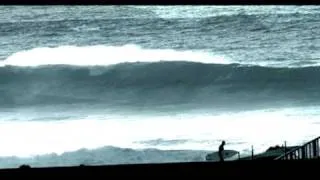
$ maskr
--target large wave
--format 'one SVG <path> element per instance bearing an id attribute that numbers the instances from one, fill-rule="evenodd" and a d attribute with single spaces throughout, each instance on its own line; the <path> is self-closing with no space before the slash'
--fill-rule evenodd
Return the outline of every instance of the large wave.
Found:
<path id="1" fill-rule="evenodd" d="M 288 99 L 311 100 L 318 97 L 318 91 L 320 80 L 316 77 L 320 76 L 319 67 L 299 67 L 293 68 L 277 67 L 265 67 L 233 63 L 220 56 L 216 56 L 203 52 L 144 49 L 133 45 L 116 47 L 112 46 L 75 47 L 39 48 L 14 54 L 1 63 L 0 72 L 0 87 L 1 95 L 0 100 L 3 104 L 10 105 L 14 104 L 94 102 L 102 101 L 112 103 L 118 102 L 139 104 L 139 102 L 155 104 L 160 103 L 188 103 L 192 102 L 211 103 L 219 103 L 228 100 L 229 104 L 232 100 L 237 102 L 250 99 L 263 100 Z M 164 100 L 163 95 L 169 98 Z"/>

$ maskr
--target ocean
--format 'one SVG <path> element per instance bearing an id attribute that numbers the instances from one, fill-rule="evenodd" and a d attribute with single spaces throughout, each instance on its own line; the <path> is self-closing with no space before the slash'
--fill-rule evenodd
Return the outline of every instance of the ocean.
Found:
<path id="1" fill-rule="evenodd" d="M 33 167 L 56 166 L 119 164 L 204 161 L 207 153 L 217 151 L 222 140 L 226 141 L 225 149 L 239 150 L 241 157 L 250 154 L 252 145 L 255 153 L 262 152 L 271 146 L 280 145 L 298 145 L 319 136 L 320 124 L 320 6 L 314 6 L 73 6 L 0 6 L 0 168 L 14 168 L 26 163 Z"/>

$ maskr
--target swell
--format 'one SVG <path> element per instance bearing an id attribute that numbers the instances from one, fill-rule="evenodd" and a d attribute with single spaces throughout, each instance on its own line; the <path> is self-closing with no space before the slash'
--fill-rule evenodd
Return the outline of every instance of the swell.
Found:
<path id="1" fill-rule="evenodd" d="M 192 21 L 188 18 L 178 17 L 180 18 L 160 18 L 153 14 L 143 13 L 141 14 L 146 14 L 143 18 L 134 16 L 135 13 L 141 15 L 140 11 L 127 13 L 124 10 L 123 14 L 119 15 L 102 16 L 98 18 L 83 18 L 83 15 L 74 18 L 74 19 L 44 18 L 40 20 L 33 19 L 28 21 L 24 21 L 18 20 L 18 23 L 9 19 L 6 21 L 0 21 L 0 30 L 3 32 L 1 36 L 14 36 L 17 34 L 31 34 L 35 36 L 62 36 L 69 33 L 77 33 L 76 28 L 86 26 L 89 28 L 95 28 L 99 27 L 100 33 L 104 36 L 113 32 L 125 30 L 129 33 L 135 33 L 148 32 L 152 33 L 156 32 L 160 33 L 181 30 L 179 31 L 189 30 L 188 33 L 203 33 L 213 31 L 218 31 L 221 29 L 229 29 L 233 31 L 241 32 L 245 30 L 266 32 L 273 29 L 288 30 L 296 28 L 303 29 L 307 29 L 315 23 L 318 23 L 319 13 L 306 14 L 300 13 L 279 14 L 275 13 L 272 14 L 268 13 L 248 14 L 241 12 L 235 14 L 225 15 L 214 15 L 207 17 L 194 16 Z M 57 32 L 51 35 L 49 32 Z M 189 32 L 191 28 L 193 32 Z"/>
<path id="2" fill-rule="evenodd" d="M 90 103 L 95 102 L 114 103 L 118 102 L 131 103 L 148 102 L 152 104 L 156 104 L 166 100 L 166 103 L 185 103 L 192 102 L 203 103 L 207 101 L 209 103 L 229 103 L 233 101 L 238 102 L 243 101 L 245 97 L 262 100 L 287 99 L 294 99 L 315 101 L 319 98 L 318 91 L 320 87 L 320 67 L 286 68 L 277 68 L 253 66 L 245 66 L 237 64 L 231 64 L 227 65 L 219 64 L 206 64 L 194 62 L 174 61 L 176 62 L 130 63 L 124 63 L 108 66 L 82 66 L 60 65 L 48 65 L 32 67 L 24 67 L 6 66 L 0 68 L 0 90 L 1 94 L 0 99 L 2 105 L 32 103 L 50 103 L 73 103 L 86 102 Z"/>

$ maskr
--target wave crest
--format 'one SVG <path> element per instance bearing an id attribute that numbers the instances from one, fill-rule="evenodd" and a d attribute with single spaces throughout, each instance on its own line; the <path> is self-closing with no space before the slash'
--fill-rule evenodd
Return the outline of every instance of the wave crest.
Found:
<path id="1" fill-rule="evenodd" d="M 187 61 L 191 61 L 205 63 L 213 63 L 226 64 L 230 62 L 225 57 L 211 54 L 207 52 L 199 51 L 180 51 L 172 49 L 146 49 L 134 44 L 128 44 L 121 46 L 108 46 L 104 45 L 88 46 L 71 46 L 47 47 L 35 48 L 30 50 L 22 51 L 13 54 L 0 63 L 0 66 L 30 66 L 53 65 L 57 65 L 62 64 L 66 65 L 87 66 L 105 66 L 128 62 L 147 62 L 170 61 L 182 60 Z"/>

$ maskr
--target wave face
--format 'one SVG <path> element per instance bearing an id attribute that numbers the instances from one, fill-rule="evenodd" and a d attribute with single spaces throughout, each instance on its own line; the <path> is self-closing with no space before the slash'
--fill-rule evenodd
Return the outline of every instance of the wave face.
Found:
<path id="1" fill-rule="evenodd" d="M 9 57 L 0 68 L 1 102 L 2 106 L 29 104 L 44 104 L 90 102 L 102 102 L 113 103 L 122 102 L 130 104 L 149 103 L 153 104 L 172 103 L 188 103 L 192 102 L 203 103 L 220 103 L 225 100 L 222 96 L 229 98 L 229 102 L 236 101 L 246 100 L 266 100 L 293 99 L 297 98 L 311 100 L 319 98 L 318 91 L 320 80 L 316 77 L 320 75 L 319 67 L 281 68 L 246 65 L 235 63 L 224 64 L 208 63 L 192 61 L 187 61 L 183 59 L 174 61 L 163 54 L 164 61 L 153 59 L 148 62 L 147 58 L 140 62 L 130 61 L 108 61 L 103 65 L 100 57 L 99 63 L 95 62 L 93 57 L 91 64 L 79 64 L 84 61 L 74 65 L 67 61 L 64 65 L 59 59 L 55 61 L 49 56 L 49 61 L 40 61 L 41 56 L 38 61 L 31 61 L 29 65 L 25 60 L 20 65 L 14 56 Z M 162 96 L 165 92 L 170 99 L 163 100 Z M 79 62 L 75 59 L 69 58 L 73 62 Z M 196 57 L 189 56 L 189 60 Z"/>

